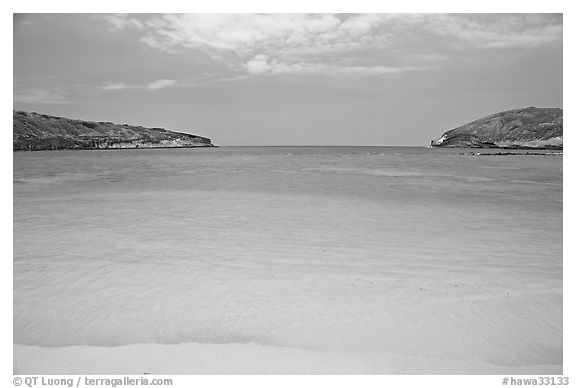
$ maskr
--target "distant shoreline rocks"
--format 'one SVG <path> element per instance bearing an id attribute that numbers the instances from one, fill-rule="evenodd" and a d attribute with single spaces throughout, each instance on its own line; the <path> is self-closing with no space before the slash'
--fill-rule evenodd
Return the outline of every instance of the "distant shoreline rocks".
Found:
<path id="1" fill-rule="evenodd" d="M 174 132 L 161 128 L 153 128 L 124 124 L 116 124 L 109 122 L 94 122 L 47 115 L 33 112 L 13 111 L 13 151 L 67 150 L 65 149 L 78 150 L 158 148 L 182 148 L 215 147 L 209 138 L 185 133 Z"/>
<path id="2" fill-rule="evenodd" d="M 542 108 L 530 107 L 526 108 L 506 111 L 487 116 L 446 132 L 440 138 L 431 141 L 430 147 L 457 148 L 490 148 L 524 150 L 544 149 L 549 150 L 563 150 L 563 110 L 559 108 Z"/>
<path id="3" fill-rule="evenodd" d="M 528 155 L 534 155 L 557 156 L 562 156 L 564 152 L 469 152 L 467 153 L 460 153 L 457 155 L 461 155 L 484 156 L 504 156 L 517 155 L 521 156 Z"/>

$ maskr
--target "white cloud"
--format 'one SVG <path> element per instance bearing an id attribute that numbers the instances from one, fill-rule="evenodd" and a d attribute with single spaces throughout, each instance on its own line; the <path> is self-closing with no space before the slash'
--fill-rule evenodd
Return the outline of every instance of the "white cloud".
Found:
<path id="1" fill-rule="evenodd" d="M 489 15 L 465 14 L 463 15 L 439 15 L 434 18 L 429 18 L 425 25 L 428 31 L 456 42 L 462 47 L 493 48 L 530 48 L 554 42 L 562 42 L 562 19 L 560 15 L 548 14 L 523 14 Z"/>
<path id="2" fill-rule="evenodd" d="M 246 74 L 254 76 L 274 74 L 310 74 L 323 73 L 335 76 L 385 76 L 396 75 L 409 71 L 425 70 L 439 65 L 439 61 L 426 59 L 452 56 L 459 58 L 458 51 L 465 49 L 529 48 L 562 40 L 562 15 L 530 14 L 372 14 L 341 15 L 331 14 L 170 14 L 133 17 L 125 15 L 109 15 L 106 20 L 115 29 L 135 28 L 144 31 L 140 42 L 152 48 L 172 52 L 192 49 L 202 51 L 217 61 L 227 63 L 232 70 L 240 69 Z"/>
<path id="3" fill-rule="evenodd" d="M 109 91 L 118 90 L 122 90 L 138 88 L 146 88 L 152 91 L 175 85 L 177 82 L 176 80 L 168 79 L 161 79 L 159 80 L 150 82 L 146 84 L 128 84 L 124 82 L 104 82 L 104 85 L 100 86 L 100 89 Z"/>
<path id="4" fill-rule="evenodd" d="M 40 104 L 67 104 L 72 102 L 65 96 L 60 92 L 51 90 L 41 89 L 31 89 L 19 92 L 16 92 L 13 96 L 13 101 L 17 103 Z"/>
<path id="5" fill-rule="evenodd" d="M 141 29 L 145 26 L 142 22 L 137 19 L 126 14 L 102 14 L 95 17 L 101 17 L 104 22 L 108 24 L 109 28 L 113 31 L 121 30 L 128 28 L 134 28 Z"/>
<path id="6" fill-rule="evenodd" d="M 147 84 L 148 89 L 152 90 L 156 90 L 175 85 L 177 81 L 170 79 L 161 79 Z"/>
<path id="7" fill-rule="evenodd" d="M 268 62 L 268 55 L 260 54 L 254 57 L 254 58 L 246 63 L 246 69 L 249 73 L 254 74 L 261 74 L 269 72 L 272 68 Z"/>
<path id="8" fill-rule="evenodd" d="M 414 71 L 425 70 L 425 68 L 412 67 L 376 66 L 347 66 L 330 64 L 301 62 L 297 63 L 289 63 L 275 61 L 268 63 L 262 63 L 258 62 L 258 72 L 251 68 L 247 70 L 252 74 L 266 74 L 270 75 L 289 74 L 310 74 L 341 78 L 354 79 L 374 76 L 385 77 L 394 77 L 409 71 Z M 246 65 L 254 64 L 253 60 Z"/>
<path id="9" fill-rule="evenodd" d="M 121 90 L 131 88 L 135 86 L 128 85 L 122 82 L 123 83 L 115 83 L 105 82 L 103 86 L 101 88 L 104 90 Z"/>
<path id="10" fill-rule="evenodd" d="M 375 63 L 352 67 L 343 65 L 339 62 L 348 60 L 346 55 L 352 52 L 368 48 L 376 39 L 386 39 L 385 33 L 379 36 L 373 35 L 372 31 L 387 19 L 387 15 L 373 14 L 344 16 L 327 14 L 188 14 L 184 15 L 165 15 L 147 21 L 147 25 L 152 28 L 151 33 L 142 38 L 142 42 L 154 48 L 169 51 L 180 49 L 200 49 L 216 60 L 225 60 L 230 62 L 232 68 L 243 68 L 249 75 L 280 74 L 327 74 L 337 76 L 367 76 L 371 75 L 386 76 L 423 68 L 414 66 L 391 66 Z M 327 62 L 318 61 L 316 57 L 321 55 L 333 57 Z"/>
<path id="11" fill-rule="evenodd" d="M 506 48 L 529 47 L 534 47 L 557 41 L 561 41 L 563 30 L 562 26 L 543 26 L 542 28 L 534 29 L 525 32 L 521 34 L 508 34 L 496 37 L 498 39 L 491 39 L 483 43 L 482 46 L 486 48 Z"/>
<path id="12" fill-rule="evenodd" d="M 153 45 L 157 48 L 161 46 L 167 49 L 178 47 L 197 48 L 209 51 L 225 51 L 244 56 L 254 55 L 258 51 L 266 51 L 270 49 L 287 48 L 296 48 L 336 44 L 342 41 L 352 43 L 346 35 L 352 36 L 357 35 L 358 29 L 349 28 L 350 21 L 343 22 L 337 15 L 318 14 L 184 14 L 182 15 L 166 15 L 148 22 L 148 26 L 153 28 L 151 35 L 147 36 L 143 41 Z M 358 19 L 357 23 L 363 26 L 363 32 L 369 31 L 379 18 L 378 16 L 369 18 L 358 16 L 351 16 L 350 20 Z"/>
<path id="13" fill-rule="evenodd" d="M 396 76 L 408 71 L 413 71 L 424 70 L 424 68 L 401 66 L 396 67 L 392 66 L 369 66 L 347 65 L 318 63 L 302 62 L 291 63 L 279 61 L 275 59 L 270 60 L 265 54 L 258 54 L 244 65 L 249 74 L 258 75 L 299 74 L 312 74 L 337 77 L 342 78 L 359 78 L 373 76 L 383 76 L 387 77 Z"/>

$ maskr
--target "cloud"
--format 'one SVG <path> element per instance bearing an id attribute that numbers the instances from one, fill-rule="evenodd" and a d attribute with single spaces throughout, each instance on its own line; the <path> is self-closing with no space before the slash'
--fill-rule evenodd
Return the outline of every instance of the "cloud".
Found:
<path id="1" fill-rule="evenodd" d="M 104 90 L 122 90 L 131 88 L 135 87 L 132 85 L 128 85 L 122 82 L 120 83 L 115 83 L 105 82 L 103 86 L 101 88 Z"/>
<path id="2" fill-rule="evenodd" d="M 14 103 L 38 104 L 66 104 L 73 103 L 61 92 L 52 90 L 42 89 L 30 89 L 23 91 L 14 93 L 13 98 Z"/>
<path id="3" fill-rule="evenodd" d="M 381 18 L 373 15 L 361 15 L 351 16 L 343 20 L 338 15 L 322 14 L 186 14 L 182 15 L 165 15 L 151 20 L 146 24 L 153 29 L 142 41 L 156 48 L 170 49 L 175 47 L 196 48 L 210 52 L 226 52 L 244 56 L 254 55 L 258 51 L 265 51 L 279 49 L 311 47 L 324 48 L 331 45 L 341 45 L 358 46 L 362 41 L 354 41 L 363 33 L 368 33 L 372 27 L 378 23 Z"/>
<path id="4" fill-rule="evenodd" d="M 255 56 L 252 60 L 248 61 L 245 66 L 247 71 L 251 74 L 261 74 L 269 72 L 272 68 L 270 64 L 268 63 L 268 59 L 267 55 L 260 54 Z"/>
<path id="5" fill-rule="evenodd" d="M 167 79 L 159 79 L 161 80 L 154 81 L 144 84 L 128 84 L 124 82 L 104 82 L 104 85 L 100 86 L 100 89 L 110 91 L 116 90 L 137 89 L 147 88 L 149 90 L 153 91 L 172 86 L 177 84 L 177 80 Z"/>
<path id="6" fill-rule="evenodd" d="M 175 85 L 177 81 L 170 79 L 163 79 L 148 83 L 147 86 L 149 90 L 156 90 Z"/>
<path id="7" fill-rule="evenodd" d="M 144 24 L 137 19 L 126 14 L 104 14 L 102 15 L 98 15 L 97 17 L 101 18 L 108 26 L 112 31 L 116 31 L 125 29 L 130 28 L 135 28 L 140 29 L 144 28 Z"/>
<path id="8" fill-rule="evenodd" d="M 438 58 L 463 58 L 459 53 L 464 50 L 525 49 L 562 41 L 562 16 L 550 14 L 295 14 L 170 14 L 166 15 L 109 15 L 104 19 L 112 29 L 136 29 L 141 31 L 140 42 L 149 47 L 170 53 L 189 50 L 200 50 L 216 61 L 226 63 L 233 72 L 256 76 L 279 74 L 323 74 L 340 77 L 386 77 L 434 68 L 449 61 L 437 61 Z"/>
<path id="9" fill-rule="evenodd" d="M 269 60 L 267 56 L 263 54 L 258 54 L 244 65 L 249 74 L 258 75 L 299 74 L 312 74 L 352 79 L 373 76 L 388 76 L 386 77 L 397 76 L 408 71 L 412 71 L 425 70 L 422 68 L 413 67 L 375 66 L 347 66 L 334 64 L 314 63 L 303 62 L 295 63 L 288 63 L 279 61 L 275 59 Z"/>
<path id="10" fill-rule="evenodd" d="M 428 21 L 428 30 L 446 38 L 455 41 L 462 46 L 475 47 L 487 49 L 494 48 L 531 48 L 555 42 L 562 42 L 562 34 L 563 28 L 561 15 L 551 14 L 512 14 L 500 15 L 466 14 L 464 15 L 441 15 Z"/>
<path id="11" fill-rule="evenodd" d="M 147 25 L 152 29 L 141 41 L 153 48 L 169 51 L 195 49 L 203 51 L 215 60 L 229 62 L 232 69 L 242 69 L 250 75 L 297 74 L 324 74 L 338 77 L 387 76 L 396 75 L 407 71 L 422 70 L 424 66 L 405 66 L 366 62 L 359 66 L 345 66 L 343 62 L 349 61 L 349 55 L 365 50 L 387 39 L 386 34 L 376 34 L 374 29 L 387 20 L 386 15 L 376 14 L 349 15 L 315 14 L 217 14 L 213 15 L 199 14 L 188 14 L 184 15 L 166 15 L 148 20 Z"/>

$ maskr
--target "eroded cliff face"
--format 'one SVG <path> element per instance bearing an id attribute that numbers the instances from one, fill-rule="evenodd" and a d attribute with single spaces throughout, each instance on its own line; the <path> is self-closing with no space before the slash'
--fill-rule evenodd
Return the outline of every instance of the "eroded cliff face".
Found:
<path id="1" fill-rule="evenodd" d="M 115 124 L 108 122 L 95 122 L 72 119 L 30 112 L 13 111 L 13 151 L 26 150 L 84 149 L 146 148 L 176 148 L 213 147 L 211 140 L 207 138 L 190 134 L 169 131 L 162 128 L 149 128 L 124 124 Z"/>
<path id="2" fill-rule="evenodd" d="M 526 148 L 563 149 L 563 110 L 559 108 L 530 108 L 512 110 L 490 115 L 446 132 L 438 139 L 431 142 L 432 147 L 461 147 L 484 148 Z"/>

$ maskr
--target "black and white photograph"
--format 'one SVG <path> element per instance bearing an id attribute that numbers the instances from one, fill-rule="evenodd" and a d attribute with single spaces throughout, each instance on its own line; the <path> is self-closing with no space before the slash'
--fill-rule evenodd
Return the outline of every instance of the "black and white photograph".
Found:
<path id="1" fill-rule="evenodd" d="M 12 157 L 13 375 L 152 375 L 428 375 L 548 376 L 549 385 L 568 385 L 564 359 L 563 218 L 563 13 L 239 13 L 13 13 L 13 146 Z M 493 387 L 507 385 L 509 380 L 495 379 Z"/>

